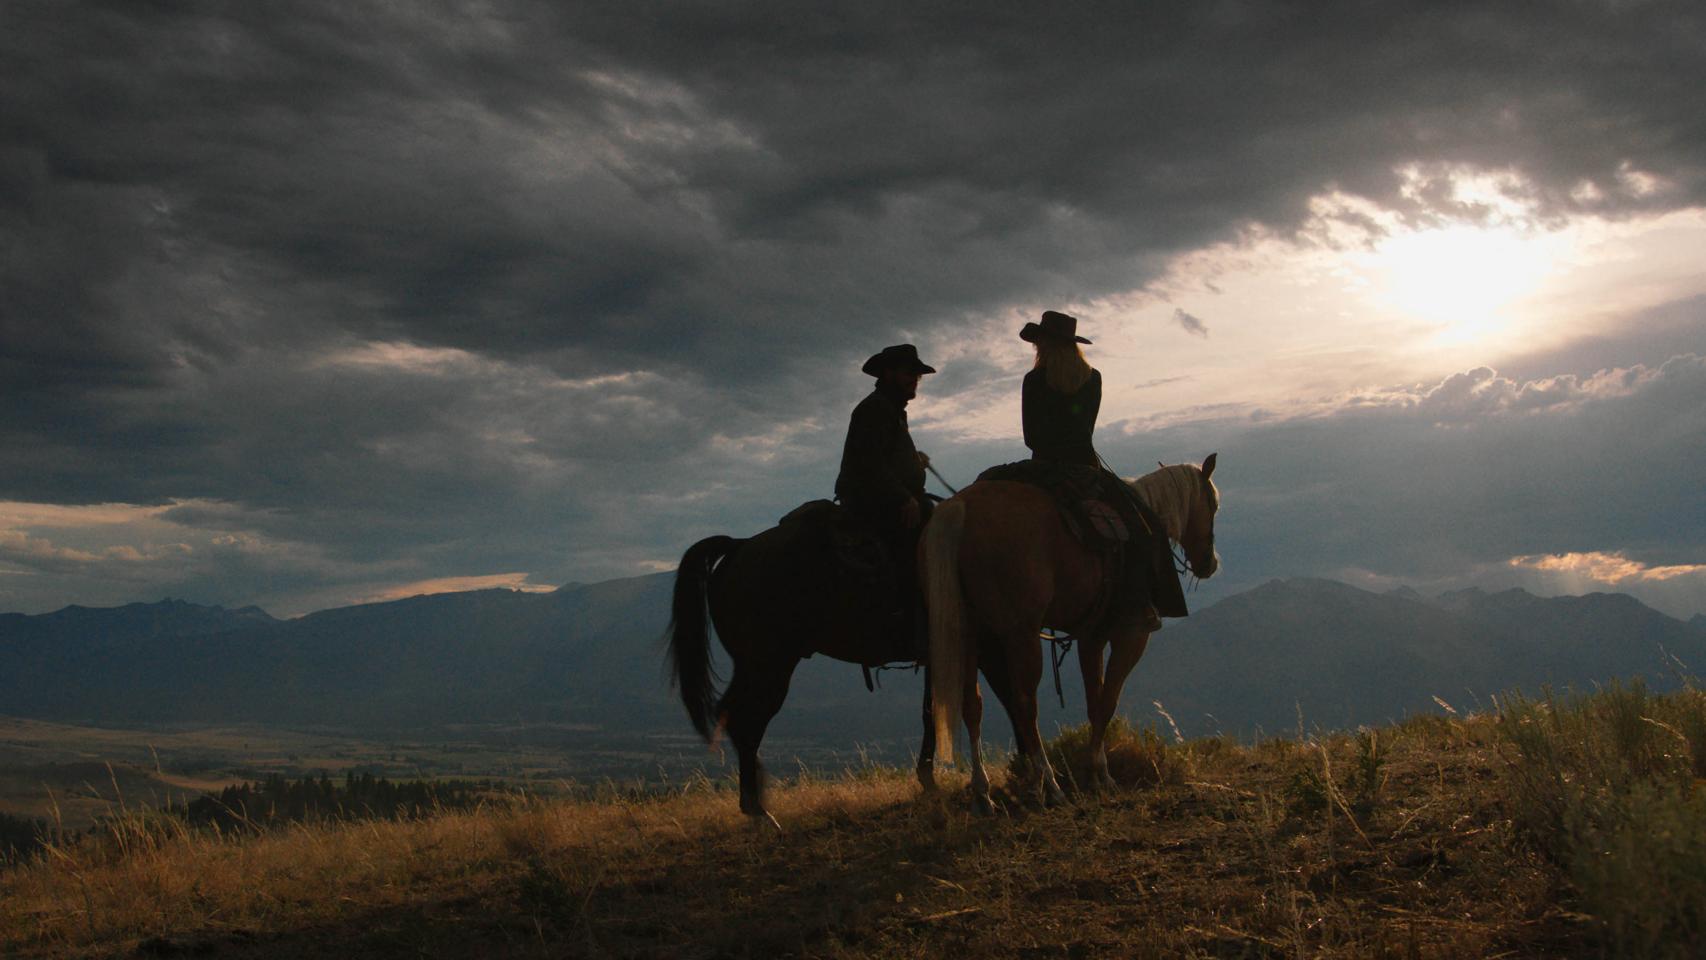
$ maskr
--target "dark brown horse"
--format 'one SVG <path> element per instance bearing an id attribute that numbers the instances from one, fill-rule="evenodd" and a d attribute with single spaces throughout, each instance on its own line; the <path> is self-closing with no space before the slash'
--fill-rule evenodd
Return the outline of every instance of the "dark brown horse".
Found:
<path id="1" fill-rule="evenodd" d="M 1142 656 L 1156 621 L 1148 608 L 1116 594 L 1102 610 L 1099 598 L 1104 577 L 1102 555 L 1074 539 L 1052 498 L 1037 486 L 1007 481 L 978 481 L 939 506 L 923 535 L 921 568 L 930 615 L 930 672 L 927 729 L 917 773 L 927 790 L 933 786 L 932 752 L 951 762 L 954 717 L 959 714 L 967 724 L 974 804 L 983 811 L 990 807 L 988 778 L 982 763 L 980 744 L 981 700 L 977 678 L 980 664 L 1013 723 L 1018 749 L 1027 761 L 1025 789 L 1045 804 L 1063 797 L 1045 753 L 1037 723 L 1037 690 L 1042 674 L 1041 629 L 1050 626 L 1076 635 L 1091 730 L 1090 745 L 1096 788 L 1111 788 L 1104 739 L 1127 675 Z M 1205 579 L 1219 568 L 1212 537 L 1220 496 L 1210 478 L 1217 458 L 1211 454 L 1201 466 L 1186 464 L 1165 467 L 1128 484 L 1165 525 L 1168 538 L 1182 547 L 1189 570 Z M 1112 654 L 1104 669 L 1103 655 L 1111 647 Z"/>
<path id="2" fill-rule="evenodd" d="M 769 817 L 764 804 L 764 773 L 757 754 L 766 728 L 784 702 L 794 670 L 802 658 L 815 654 L 869 666 L 900 658 L 884 639 L 898 634 L 878 606 L 837 587 L 836 562 L 824 546 L 824 528 L 785 522 L 746 540 L 717 535 L 697 542 L 684 553 L 675 582 L 668 640 L 673 677 L 694 728 L 709 742 L 725 730 L 739 757 L 741 811 L 756 817 Z M 718 695 L 712 676 L 706 613 L 733 665 L 727 689 Z"/>

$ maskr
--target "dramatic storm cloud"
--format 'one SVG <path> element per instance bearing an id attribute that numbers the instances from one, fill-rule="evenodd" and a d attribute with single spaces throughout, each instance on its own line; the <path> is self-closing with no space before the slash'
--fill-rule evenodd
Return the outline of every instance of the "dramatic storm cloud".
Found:
<path id="1" fill-rule="evenodd" d="M 970 19 L 899 5 L 431 3 L 69 4 L 21 0 L 0 12 L 0 609 L 179 596 L 294 613 L 334 603 L 479 583 L 528 588 L 667 568 L 688 542 L 713 531 L 749 532 L 831 486 L 847 412 L 866 387 L 858 363 L 885 344 L 913 340 L 940 369 L 914 406 L 915 433 L 953 478 L 1016 456 L 1021 323 L 1052 306 L 1080 315 L 1108 381 L 1100 440 L 1121 468 L 1222 452 L 1228 580 L 1318 572 L 1443 583 L 1483 571 L 1616 585 L 1702 562 L 1706 505 L 1679 472 L 1702 467 L 1699 360 L 1706 286 L 1693 251 L 1706 236 L 1706 13 L 1693 3 L 1428 4 L 1198 3 L 981 8 Z M 1659 574 L 1672 610 L 1703 609 L 1698 576 Z"/>

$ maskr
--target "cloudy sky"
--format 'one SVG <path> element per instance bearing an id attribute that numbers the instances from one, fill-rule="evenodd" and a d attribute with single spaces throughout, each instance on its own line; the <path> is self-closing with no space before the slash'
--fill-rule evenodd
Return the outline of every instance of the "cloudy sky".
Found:
<path id="1" fill-rule="evenodd" d="M 910 340 L 939 368 L 912 407 L 914 436 L 953 482 L 1019 456 L 1018 383 L 1031 358 L 1015 332 L 1045 308 L 1076 313 L 1107 384 L 1097 442 L 1125 473 L 1220 452 L 1222 574 L 1197 602 L 1277 576 L 1324 575 L 1371 587 L 1623 590 L 1678 616 L 1706 610 L 1706 9 L 1696 2 L 972 4 L 928 14 L 915 3 L 110 3 L 8 0 L 0 20 L 0 611 L 179 597 L 293 615 L 344 603 L 486 584 L 533 589 L 669 569 L 689 542 L 714 532 L 753 533 L 802 500 L 830 494 L 848 411 L 869 387 L 858 365 L 882 345 Z"/>

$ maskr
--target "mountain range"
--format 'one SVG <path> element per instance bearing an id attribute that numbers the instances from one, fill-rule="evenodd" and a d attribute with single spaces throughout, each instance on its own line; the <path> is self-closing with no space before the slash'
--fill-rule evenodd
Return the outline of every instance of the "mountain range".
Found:
<path id="1" fill-rule="evenodd" d="M 571 724 L 593 729 L 685 732 L 686 720 L 667 685 L 663 643 L 672 573 L 529 593 L 498 590 L 449 593 L 333 609 L 286 621 L 253 607 L 231 610 L 171 600 L 113 608 L 70 607 L 44 615 L 0 614 L 0 714 L 62 722 L 130 725 L 258 723 L 368 732 L 418 730 L 476 723 Z M 1188 735 L 1227 733 L 1245 736 L 1376 723 L 1452 704 L 1458 710 L 1480 709 L 1505 690 L 1578 686 L 1640 676 L 1656 687 L 1675 686 L 1688 668 L 1706 666 L 1706 617 L 1680 622 L 1619 593 L 1543 598 L 1518 590 L 1490 593 L 1471 589 L 1428 598 L 1406 588 L 1378 594 L 1330 580 L 1274 580 L 1166 624 L 1127 684 L 1123 710 L 1143 722 L 1155 721 L 1158 701 Z M 886 673 L 876 694 L 866 692 L 858 668 L 814 657 L 802 664 L 772 735 L 840 747 L 917 737 L 921 683 L 911 672 Z M 1050 678 L 1044 677 L 1044 730 L 1084 719 L 1075 656 L 1061 672 L 1067 704 L 1056 703 Z M 998 740 L 1009 730 L 991 697 L 985 729 Z"/>

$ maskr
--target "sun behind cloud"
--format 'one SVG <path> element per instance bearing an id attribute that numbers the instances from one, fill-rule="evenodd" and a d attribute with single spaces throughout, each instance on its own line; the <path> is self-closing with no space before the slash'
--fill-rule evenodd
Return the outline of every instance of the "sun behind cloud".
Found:
<path id="1" fill-rule="evenodd" d="M 1541 234 L 1509 227 L 1484 228 L 1471 224 L 1397 234 L 1378 243 L 1365 262 L 1375 279 L 1374 298 L 1435 327 L 1435 339 L 1442 344 L 1481 343 L 1499 339 L 1508 329 L 1507 307 L 1539 289 L 1553 271 L 1568 242 L 1554 234 Z"/>

